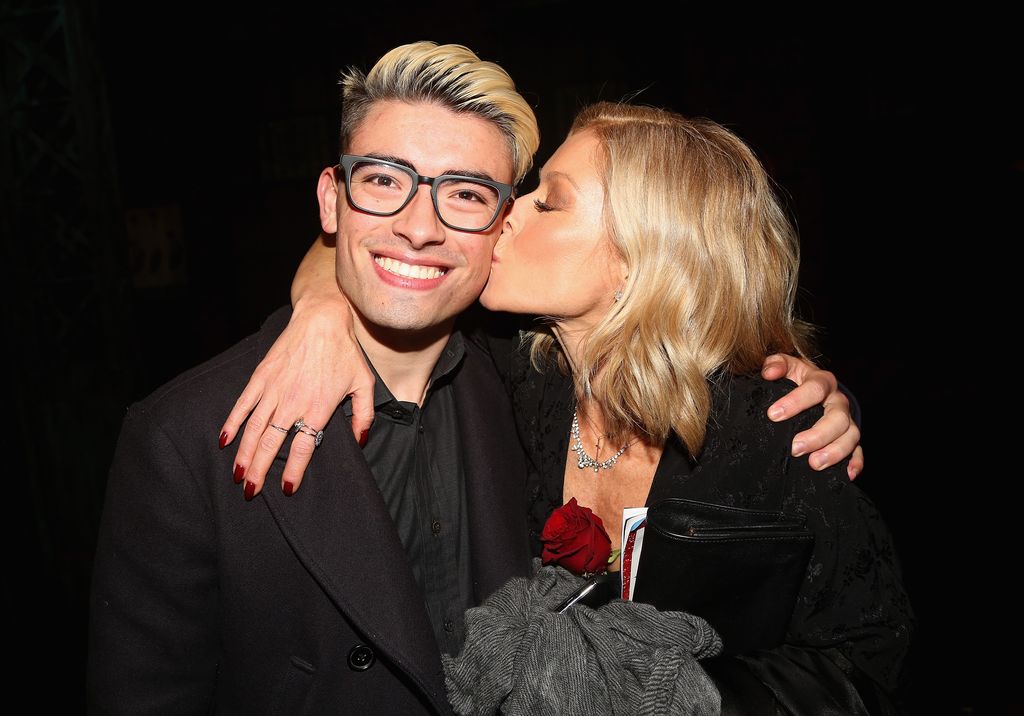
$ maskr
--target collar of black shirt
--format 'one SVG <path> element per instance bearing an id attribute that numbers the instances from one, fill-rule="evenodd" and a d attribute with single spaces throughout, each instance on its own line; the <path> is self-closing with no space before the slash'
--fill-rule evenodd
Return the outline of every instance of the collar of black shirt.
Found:
<path id="1" fill-rule="evenodd" d="M 442 350 L 431 374 L 425 399 L 429 399 L 430 394 L 437 384 L 451 377 L 465 356 L 465 342 L 461 332 L 455 330 Z M 400 421 L 405 417 L 410 421 L 414 418 L 410 412 L 401 408 L 402 403 L 396 400 L 388 387 L 380 377 L 369 358 L 364 351 L 364 357 L 375 377 L 374 398 L 374 412 L 383 412 Z M 351 397 L 347 395 L 342 404 L 342 410 L 348 418 L 352 417 Z"/>

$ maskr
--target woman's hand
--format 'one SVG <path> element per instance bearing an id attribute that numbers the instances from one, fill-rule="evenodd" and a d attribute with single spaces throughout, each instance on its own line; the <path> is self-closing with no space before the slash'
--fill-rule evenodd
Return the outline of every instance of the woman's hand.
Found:
<path id="1" fill-rule="evenodd" d="M 762 370 L 762 376 L 770 381 L 785 377 L 798 384 L 797 388 L 770 406 L 767 416 L 774 421 L 782 421 L 821 403 L 824 408 L 824 415 L 812 428 L 797 434 L 793 440 L 792 453 L 795 458 L 810 452 L 809 463 L 814 470 L 821 470 L 835 464 L 847 456 L 852 455 L 846 472 L 852 481 L 863 470 L 864 460 L 863 449 L 859 446 L 860 430 L 851 418 L 849 399 L 838 388 L 838 383 L 833 373 L 819 369 L 809 362 L 788 355 L 776 354 L 766 358 Z"/>
<path id="2" fill-rule="evenodd" d="M 231 442 L 248 415 L 248 420 L 238 448 L 234 474 L 236 484 L 245 478 L 244 496 L 249 500 L 262 489 L 265 476 L 288 434 L 273 426 L 290 429 L 299 418 L 315 430 L 322 430 L 347 394 L 352 396 L 353 419 L 350 426 L 358 442 L 363 444 L 374 417 L 373 406 L 374 379 L 353 333 L 351 309 L 338 292 L 331 296 L 308 297 L 297 302 L 289 324 L 256 369 L 223 426 L 220 441 L 222 447 Z M 287 496 L 297 490 L 315 449 L 314 438 L 305 432 L 296 432 L 282 476 L 281 488 Z"/>

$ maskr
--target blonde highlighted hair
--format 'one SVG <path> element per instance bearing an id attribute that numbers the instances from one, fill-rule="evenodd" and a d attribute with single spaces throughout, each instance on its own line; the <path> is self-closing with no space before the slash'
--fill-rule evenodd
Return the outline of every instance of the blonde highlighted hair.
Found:
<path id="1" fill-rule="evenodd" d="M 458 113 L 469 113 L 494 123 L 506 138 L 514 168 L 514 183 L 520 182 L 530 168 L 540 140 L 539 130 L 535 116 L 528 103 L 517 91 L 509 74 L 495 63 L 482 61 L 470 50 L 462 45 L 448 44 L 444 45 L 423 41 L 397 47 L 383 56 L 367 74 L 353 67 L 343 74 L 340 81 L 343 96 L 340 141 L 342 152 L 346 151 L 353 134 L 368 114 L 373 103 L 383 101 L 424 102 L 437 104 Z"/>
<path id="2" fill-rule="evenodd" d="M 766 355 L 778 351 L 807 356 L 811 328 L 793 317 L 799 258 L 797 235 L 772 190 L 770 179 L 749 147 L 728 129 L 706 119 L 689 119 L 665 110 L 601 102 L 582 110 L 569 133 L 592 132 L 600 142 L 599 164 L 605 190 L 604 220 L 611 242 L 625 263 L 628 274 L 621 298 L 584 339 L 574 374 L 577 401 L 597 400 L 609 432 L 620 439 L 636 431 L 661 444 L 673 430 L 694 456 L 702 448 L 711 404 L 710 382 L 728 373 L 756 373 Z M 549 332 L 537 332 L 531 348 L 535 363 L 558 347 Z"/>

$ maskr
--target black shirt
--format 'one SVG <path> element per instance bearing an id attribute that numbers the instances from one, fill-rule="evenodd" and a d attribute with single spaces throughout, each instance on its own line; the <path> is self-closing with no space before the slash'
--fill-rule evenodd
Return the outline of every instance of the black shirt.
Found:
<path id="1" fill-rule="evenodd" d="M 467 506 L 454 391 L 451 383 L 465 355 L 465 347 L 461 334 L 457 332 L 451 336 L 431 374 L 423 405 L 396 400 L 367 358 L 376 378 L 374 397 L 375 418 L 363 452 L 385 501 L 411 565 L 414 576 L 423 593 L 427 612 L 441 651 L 458 655 L 464 638 L 464 611 L 473 605 L 470 563 Z M 351 400 L 347 398 L 342 408 L 347 417 L 352 416 Z"/>

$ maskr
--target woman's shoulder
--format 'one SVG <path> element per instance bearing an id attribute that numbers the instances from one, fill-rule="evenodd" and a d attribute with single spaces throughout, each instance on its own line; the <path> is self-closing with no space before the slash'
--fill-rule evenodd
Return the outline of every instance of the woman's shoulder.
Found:
<path id="1" fill-rule="evenodd" d="M 707 441 L 712 441 L 717 438 L 725 438 L 732 442 L 738 440 L 756 445 L 761 453 L 788 454 L 793 436 L 814 424 L 823 414 L 822 406 L 815 406 L 789 419 L 777 422 L 769 419 L 768 410 L 773 403 L 790 392 L 796 385 L 787 379 L 769 381 L 757 375 L 741 375 L 727 374 L 709 381 L 712 402 L 708 425 Z"/>
<path id="2" fill-rule="evenodd" d="M 712 419 L 740 421 L 762 421 L 771 423 L 767 416 L 767 410 L 775 401 L 783 397 L 798 386 L 786 378 L 772 381 L 767 380 L 759 375 L 730 374 L 726 373 L 709 381 L 712 397 Z M 816 406 L 800 414 L 811 419 L 812 424 L 822 413 L 821 406 Z"/>
<path id="3" fill-rule="evenodd" d="M 768 418 L 767 411 L 771 405 L 794 388 L 795 384 L 788 380 L 768 381 L 758 375 L 727 375 L 711 382 L 712 405 L 705 442 L 697 461 L 703 471 L 712 472 L 715 491 L 742 494 L 750 503 L 774 502 L 786 495 L 842 490 L 850 484 L 845 474 L 845 462 L 822 471 L 815 471 L 808 465 L 807 456 L 792 457 L 792 443 L 796 434 L 811 427 L 823 413 L 821 406 L 816 406 L 788 419 L 776 422 Z"/>
<path id="4" fill-rule="evenodd" d="M 797 384 L 785 378 L 771 381 L 757 375 L 727 374 L 709 382 L 711 391 L 712 403 L 708 429 L 723 428 L 738 430 L 754 430 L 776 439 L 782 439 L 809 428 L 821 418 L 824 412 L 822 405 L 815 405 L 790 418 L 773 422 L 768 416 L 768 409 L 778 400 L 796 388 Z"/>

